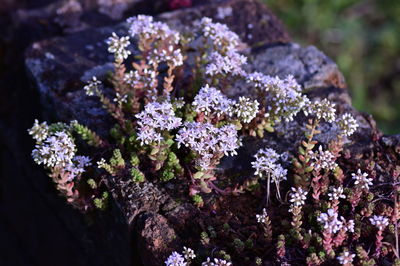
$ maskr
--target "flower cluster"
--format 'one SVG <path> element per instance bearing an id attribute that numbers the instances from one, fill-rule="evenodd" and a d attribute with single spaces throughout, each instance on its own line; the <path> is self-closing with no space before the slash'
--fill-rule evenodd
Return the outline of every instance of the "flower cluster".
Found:
<path id="1" fill-rule="evenodd" d="M 208 57 L 209 63 L 206 67 L 206 74 L 213 76 L 220 74 L 222 75 L 227 74 L 231 74 L 235 76 L 238 75 L 243 76 L 245 72 L 242 68 L 242 65 L 246 64 L 248 58 L 244 56 L 233 50 L 228 50 L 224 56 L 218 52 L 214 52 Z"/>
<path id="2" fill-rule="evenodd" d="M 109 52 L 114 54 L 116 61 L 121 62 L 125 59 L 129 58 L 128 57 L 131 53 L 130 51 L 126 49 L 130 44 L 129 38 L 128 36 L 118 37 L 116 33 L 114 32 L 113 32 L 111 37 L 106 41 L 108 45 L 108 50 Z"/>
<path id="3" fill-rule="evenodd" d="M 239 146 L 240 142 L 237 135 L 237 131 L 235 126 L 230 124 L 223 126 L 219 128 L 209 123 L 190 122 L 186 122 L 183 128 L 181 128 L 176 136 L 176 139 L 178 146 L 183 145 L 188 147 L 199 155 L 197 159 L 197 164 L 201 169 L 206 170 L 213 166 L 215 162 L 212 161 L 215 159 L 219 159 L 224 155 L 233 155 L 237 154 L 236 150 Z"/>
<path id="4" fill-rule="evenodd" d="M 335 121 L 336 116 L 335 112 L 336 114 L 335 104 L 332 103 L 326 99 L 324 99 L 320 101 L 315 101 L 309 104 L 305 110 L 304 109 L 304 113 L 307 115 L 311 115 L 315 116 L 318 120 L 324 120 L 331 123 Z"/>
<path id="5" fill-rule="evenodd" d="M 313 151 L 310 152 L 310 155 L 313 161 L 311 165 L 315 168 L 314 169 L 318 171 L 322 169 L 327 170 L 333 170 L 338 166 L 335 161 L 336 161 L 336 159 L 334 155 L 329 151 L 324 151 L 322 150 L 322 146 L 319 146 L 318 151 L 315 152 Z"/>
<path id="6" fill-rule="evenodd" d="M 351 114 L 347 113 L 346 113 L 339 117 L 337 122 L 341 130 L 341 135 L 349 137 L 350 136 L 356 131 L 359 126 L 356 120 Z"/>
<path id="7" fill-rule="evenodd" d="M 343 222 L 338 219 L 338 214 L 335 210 L 331 209 L 328 209 L 326 213 L 321 213 L 320 215 L 317 219 L 317 221 L 323 224 L 324 229 L 328 231 L 330 233 L 335 233 L 339 231 L 343 226 Z"/>
<path id="8" fill-rule="evenodd" d="M 65 166 L 71 164 L 72 160 L 75 155 L 76 147 L 74 142 L 70 136 L 64 131 L 54 132 L 56 133 L 49 134 L 45 140 L 41 142 L 36 144 L 35 148 L 32 152 L 32 156 L 37 164 L 42 164 L 47 167 L 51 168 L 57 166 Z"/>
<path id="9" fill-rule="evenodd" d="M 154 70 L 146 68 L 142 71 L 142 73 L 137 72 L 139 71 L 134 71 L 130 70 L 130 71 L 124 74 L 124 82 L 136 88 L 153 88 L 157 86 L 157 81 L 156 77 L 157 73 Z"/>
<path id="10" fill-rule="evenodd" d="M 131 37 L 139 36 L 140 39 L 147 40 L 155 39 L 160 40 L 167 40 L 172 41 L 172 43 L 178 44 L 181 38 L 180 34 L 176 31 L 170 29 L 170 28 L 167 24 L 160 22 L 155 22 L 152 16 L 142 15 L 137 15 L 139 16 L 129 18 L 127 21 L 130 26 L 129 31 Z"/>
<path id="11" fill-rule="evenodd" d="M 40 125 L 37 119 L 34 122 L 34 124 L 31 129 L 28 130 L 28 132 L 32 137 L 32 138 L 38 142 L 41 142 L 46 139 L 49 133 L 49 128 L 46 122 L 42 122 Z"/>
<path id="12" fill-rule="evenodd" d="M 85 91 L 88 96 L 93 96 L 98 94 L 99 92 L 99 86 L 101 86 L 102 82 L 95 77 L 94 75 L 92 78 L 84 88 Z"/>
<path id="13" fill-rule="evenodd" d="M 67 164 L 64 168 L 65 175 L 68 175 L 67 180 L 70 181 L 74 180 L 76 177 L 84 173 L 85 172 L 85 168 L 91 165 L 91 160 L 89 157 L 85 156 L 74 156 L 71 161 L 71 162 Z"/>
<path id="14" fill-rule="evenodd" d="M 373 217 L 369 218 L 370 221 L 372 225 L 374 225 L 381 231 L 385 229 L 389 224 L 389 219 L 386 217 L 378 215 L 374 215 Z"/>
<path id="15" fill-rule="evenodd" d="M 136 115 L 138 122 L 139 127 L 138 132 L 138 138 L 141 142 L 141 145 L 153 143 L 154 142 L 159 143 L 163 138 L 160 131 L 165 130 L 171 130 L 180 126 L 181 124 L 181 118 L 175 116 L 175 112 L 171 103 L 166 101 L 162 103 L 154 102 L 148 103 L 145 107 L 143 111 Z"/>
<path id="16" fill-rule="evenodd" d="M 308 192 L 304 190 L 302 189 L 304 188 L 299 187 L 295 188 L 293 187 L 291 188 L 292 192 L 290 194 L 290 200 L 288 200 L 292 203 L 291 205 L 291 209 L 294 207 L 299 207 L 304 205 L 307 197 Z"/>
<path id="17" fill-rule="evenodd" d="M 170 67 L 174 68 L 183 65 L 183 57 L 182 53 L 180 49 L 176 49 L 171 45 L 166 49 L 153 50 L 149 55 L 148 58 L 148 64 L 156 66 L 163 62 L 166 62 Z"/>
<path id="18" fill-rule="evenodd" d="M 181 254 L 177 252 L 173 252 L 167 259 L 165 262 L 166 266 L 185 266 L 188 264 L 186 263 L 184 258 Z"/>
<path id="19" fill-rule="evenodd" d="M 369 190 L 369 186 L 373 185 L 372 184 L 372 178 L 368 178 L 368 174 L 366 173 L 362 173 L 360 168 L 359 170 L 358 168 L 357 173 L 353 173 L 351 174 L 353 179 L 355 180 L 355 182 L 354 184 L 362 189 Z"/>
<path id="20" fill-rule="evenodd" d="M 207 261 L 203 262 L 202 262 L 201 266 L 231 266 L 232 264 L 232 263 L 226 260 L 215 258 L 213 259 L 215 260 L 211 260 L 208 256 Z"/>
<path id="21" fill-rule="evenodd" d="M 280 155 L 276 153 L 276 151 L 270 148 L 265 149 L 261 149 L 256 153 L 254 157 L 257 160 L 251 163 L 253 168 L 256 169 L 255 174 L 261 177 L 265 177 L 270 176 L 272 182 L 278 183 L 282 181 L 282 180 L 286 180 L 287 170 L 285 169 L 277 162 L 280 157 Z"/>
<path id="22" fill-rule="evenodd" d="M 347 198 L 346 197 L 344 194 L 344 190 L 341 186 L 336 188 L 332 187 L 331 190 L 331 191 L 332 192 L 328 193 L 329 200 L 338 200 L 342 198 L 343 199 Z"/>
<path id="23" fill-rule="evenodd" d="M 229 114 L 232 107 L 233 101 L 229 99 L 219 90 L 215 88 L 208 85 L 203 86 L 195 97 L 192 105 L 197 113 L 203 112 L 207 116 L 221 116 L 225 114 Z"/>
<path id="24" fill-rule="evenodd" d="M 341 255 L 337 257 L 337 259 L 341 265 L 353 265 L 351 264 L 355 256 L 355 254 L 353 254 L 348 251 L 344 251 L 344 252 L 340 254 Z"/>
<path id="25" fill-rule="evenodd" d="M 182 254 L 179 253 L 175 251 L 169 256 L 165 262 L 166 266 L 184 266 L 188 265 L 188 263 L 195 258 L 196 258 L 196 256 L 194 252 L 191 248 L 183 247 L 183 251 Z"/>
<path id="26" fill-rule="evenodd" d="M 237 34 L 229 30 L 229 28 L 224 24 L 211 22 L 213 21 L 209 18 L 205 17 L 198 23 L 198 28 L 202 31 L 202 35 L 209 38 L 213 42 L 214 48 L 218 51 L 227 49 L 227 51 L 231 50 L 235 50 L 238 45 L 240 40 Z"/>
<path id="27" fill-rule="evenodd" d="M 262 214 L 257 214 L 256 217 L 258 223 L 265 223 L 268 217 L 268 216 L 267 212 L 265 208 L 263 208 L 263 210 Z"/>
<path id="28" fill-rule="evenodd" d="M 267 92 L 267 116 L 272 120 L 270 121 L 278 122 L 282 120 L 288 121 L 292 121 L 294 117 L 305 105 L 308 101 L 307 97 L 301 94 L 301 87 L 291 74 L 284 79 L 268 76 L 258 72 L 253 73 L 247 74 L 246 78 L 247 82 L 254 84 L 254 87 L 262 91 Z"/>
<path id="29" fill-rule="evenodd" d="M 243 97 L 239 97 L 238 101 L 234 103 L 234 104 L 231 110 L 231 116 L 235 116 L 240 120 L 238 121 L 242 121 L 245 123 L 250 123 L 257 115 L 259 111 L 259 102 L 256 100 L 252 100 L 246 97 L 241 96 Z"/>

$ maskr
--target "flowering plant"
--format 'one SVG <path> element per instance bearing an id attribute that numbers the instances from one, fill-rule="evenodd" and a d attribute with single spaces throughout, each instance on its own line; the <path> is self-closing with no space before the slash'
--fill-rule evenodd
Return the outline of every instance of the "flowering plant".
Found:
<path id="1" fill-rule="evenodd" d="M 216 214 L 216 200 L 237 198 L 246 193 L 253 196 L 249 202 L 249 209 L 255 212 L 251 217 L 243 217 L 231 227 L 228 222 L 209 226 L 198 237 L 199 250 L 217 250 L 220 235 L 231 240 L 231 244 L 220 247 L 217 253 L 209 255 L 184 247 L 182 252 L 173 252 L 166 258 L 165 265 L 231 265 L 232 257 L 242 262 L 253 259 L 256 266 L 272 260 L 283 264 L 292 261 L 314 265 L 337 263 L 350 266 L 354 262 L 367 265 L 382 262 L 382 256 L 394 263 L 399 255 L 397 231 L 399 209 L 397 187 L 392 199 L 385 199 L 388 203 L 376 203 L 373 187 L 377 182 L 370 165 L 359 163 L 356 170 L 346 171 L 341 160 L 346 142 L 358 128 L 358 121 L 349 113 L 339 115 L 334 104 L 326 99 L 310 100 L 294 77 L 273 77 L 258 72 L 248 73 L 244 67 L 248 59 L 239 49 L 241 39 L 224 25 L 205 18 L 194 23 L 191 31 L 179 32 L 149 16 L 139 15 L 128 20 L 128 36 L 119 36 L 115 33 L 107 40 L 108 50 L 113 56 L 114 71 L 107 77 L 94 77 L 83 87 L 88 97 L 96 97 L 115 122 L 108 135 L 101 136 L 78 122 L 47 124 L 36 121 L 29 131 L 36 143 L 32 155 L 36 163 L 45 167 L 60 192 L 72 204 L 85 212 L 94 207 L 105 209 L 108 195 L 101 181 L 110 176 L 117 179 L 129 178 L 138 184 L 150 182 L 174 184 L 177 191 L 183 188 L 197 206 Z M 235 156 L 246 139 L 262 138 L 267 134 L 272 134 L 277 126 L 300 121 L 304 127 L 304 138 L 297 148 L 297 152 L 287 152 L 264 145 L 253 156 L 253 174 L 241 181 L 218 168 L 224 157 Z M 318 143 L 317 137 L 326 123 L 337 129 L 337 136 L 328 143 Z M 227 97 L 229 90 L 246 82 L 250 88 L 248 95 Z M 376 251 L 370 255 L 368 242 L 372 239 Z M 261 194 L 266 196 L 254 208 L 254 198 L 259 199 Z M 247 231 L 237 229 L 242 222 Z M 131 42 L 137 45 L 138 51 L 133 50 Z M 90 157 L 80 155 L 89 150 Z"/>

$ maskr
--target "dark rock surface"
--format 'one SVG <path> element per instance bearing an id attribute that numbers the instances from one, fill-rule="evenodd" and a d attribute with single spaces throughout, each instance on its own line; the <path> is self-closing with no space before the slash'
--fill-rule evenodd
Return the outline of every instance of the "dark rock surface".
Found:
<path id="1" fill-rule="evenodd" d="M 339 113 L 350 112 L 357 118 L 361 129 L 348 141 L 347 152 L 360 158 L 371 157 L 383 159 L 383 170 L 385 164 L 391 163 L 392 157 L 384 159 L 381 154 L 385 147 L 395 149 L 400 143 L 397 138 L 389 137 L 383 139 L 371 118 L 356 111 L 351 105 L 351 100 L 342 75 L 335 64 L 320 51 L 314 47 L 302 47 L 289 41 L 288 35 L 280 23 L 270 11 L 255 0 L 233 0 L 222 3 L 210 4 L 193 9 L 180 10 L 163 14 L 158 17 L 178 27 L 190 23 L 196 18 L 207 16 L 215 18 L 218 14 L 218 8 L 232 7 L 232 15 L 219 20 L 237 32 L 250 47 L 256 47 L 249 51 L 250 60 L 249 69 L 283 77 L 289 74 L 293 74 L 311 98 L 327 98 L 336 103 Z M 93 29 L 63 37 L 54 38 L 34 43 L 26 53 L 26 65 L 33 84 L 38 88 L 45 118 L 51 121 L 76 119 L 97 131 L 105 131 L 107 119 L 96 99 L 88 98 L 82 89 L 84 82 L 94 75 L 103 76 L 110 68 L 111 56 L 107 53 L 104 41 L 113 31 L 124 32 L 124 23 L 117 26 Z M 184 235 L 198 224 L 194 217 L 198 216 L 198 210 L 188 203 L 180 205 L 163 189 L 152 183 L 134 184 L 127 180 L 109 179 L 108 184 L 119 211 L 115 211 L 117 219 L 123 219 L 127 227 L 117 232 L 111 232 L 107 235 L 124 234 L 132 238 L 136 249 L 140 251 L 142 262 L 146 265 L 159 265 L 180 241 L 180 235 Z M 225 162 L 226 167 L 249 164 L 250 157 L 260 145 L 267 143 L 279 151 L 293 150 L 303 137 L 303 118 L 290 123 L 285 123 L 278 127 L 275 133 L 260 141 L 249 141 L 236 160 L 241 163 Z M 326 123 L 319 137 L 319 141 L 326 144 L 335 134 L 335 128 Z M 132 242 L 121 240 L 115 240 L 127 249 Z M 231 95 L 246 94 L 246 90 L 232 90 Z"/>

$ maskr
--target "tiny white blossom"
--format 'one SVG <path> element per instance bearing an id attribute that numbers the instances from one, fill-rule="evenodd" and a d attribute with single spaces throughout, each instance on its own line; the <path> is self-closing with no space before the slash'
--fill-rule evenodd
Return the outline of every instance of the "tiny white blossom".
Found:
<path id="1" fill-rule="evenodd" d="M 238 45 L 240 40 L 237 34 L 229 30 L 229 28 L 224 24 L 219 23 L 215 23 L 209 18 L 203 17 L 197 26 L 202 32 L 204 36 L 210 39 L 213 43 L 215 49 L 220 50 L 235 50 Z"/>
<path id="2" fill-rule="evenodd" d="M 206 67 L 206 74 L 213 76 L 220 74 L 231 74 L 235 76 L 238 75 L 243 76 L 245 73 L 242 68 L 242 65 L 246 64 L 248 58 L 244 56 L 233 50 L 228 50 L 224 56 L 218 52 L 212 52 L 208 59 L 210 63 Z"/>
<path id="3" fill-rule="evenodd" d="M 344 251 L 344 252 L 340 254 L 341 255 L 337 257 L 337 259 L 341 265 L 347 265 L 351 264 L 355 256 L 355 254 L 351 254 L 350 252 L 346 251 Z"/>
<path id="4" fill-rule="evenodd" d="M 279 183 L 283 180 L 286 180 L 287 170 L 282 167 L 277 161 L 280 157 L 280 155 L 276 153 L 276 151 L 270 148 L 261 149 L 256 153 L 254 157 L 255 157 L 256 161 L 252 162 L 252 167 L 256 170 L 254 174 L 262 177 L 271 176 L 271 182 Z"/>
<path id="5" fill-rule="evenodd" d="M 115 57 L 116 60 L 122 62 L 123 60 L 128 58 L 128 57 L 131 53 L 132 52 L 126 49 L 130 44 L 129 37 L 129 36 L 118 37 L 116 33 L 114 32 L 113 32 L 111 37 L 109 37 L 106 41 L 108 45 L 108 52 L 113 53 Z"/>
<path id="6" fill-rule="evenodd" d="M 259 102 L 256 100 L 253 101 L 246 97 L 239 97 L 239 100 L 232 106 L 230 114 L 231 116 L 234 115 L 241 121 L 245 123 L 249 123 L 256 117 L 258 112 L 259 112 Z"/>
<path id="7" fill-rule="evenodd" d="M 37 119 L 35 119 L 34 124 L 31 129 L 28 130 L 28 132 L 36 141 L 41 142 L 46 139 L 49 133 L 49 129 L 47 124 L 46 122 L 42 122 L 40 125 Z"/>
<path id="8" fill-rule="evenodd" d="M 316 117 L 317 119 L 322 120 L 322 119 L 326 121 L 331 123 L 335 121 L 336 116 L 335 112 L 336 114 L 335 104 L 332 103 L 326 99 L 321 100 L 323 101 L 316 101 L 312 102 L 308 105 L 304 111 L 305 115 L 312 115 Z"/>
<path id="9" fill-rule="evenodd" d="M 194 252 L 195 251 L 190 248 L 184 247 L 183 248 L 183 252 L 182 252 L 184 256 L 185 259 L 188 260 L 188 261 L 193 259 L 197 257 L 196 256 Z"/>
<path id="10" fill-rule="evenodd" d="M 295 188 L 293 187 L 291 188 L 292 192 L 290 194 L 290 200 L 289 200 L 292 204 L 294 206 L 301 206 L 305 204 L 306 197 L 308 193 L 308 192 L 299 187 Z"/>
<path id="11" fill-rule="evenodd" d="M 268 216 L 267 212 L 265 208 L 263 208 L 262 214 L 256 214 L 256 218 L 258 223 L 265 223 L 267 220 Z"/>
<path id="12" fill-rule="evenodd" d="M 343 222 L 338 219 L 338 214 L 335 210 L 331 209 L 329 209 L 328 208 L 327 213 L 321 213 L 320 215 L 317 219 L 317 221 L 323 224 L 324 229 L 331 233 L 335 233 L 339 231 L 343 226 Z"/>
<path id="13" fill-rule="evenodd" d="M 225 114 L 229 114 L 233 104 L 233 101 L 227 98 L 222 92 L 217 89 L 206 84 L 205 86 L 200 89 L 197 95 L 196 95 L 192 104 L 196 112 L 203 112 L 207 116 L 213 116 L 215 115 L 220 116 Z"/>
<path id="14" fill-rule="evenodd" d="M 230 262 L 225 260 L 214 258 L 213 262 L 208 256 L 207 261 L 201 263 L 203 264 L 200 265 L 205 266 L 230 266 L 233 264 Z"/>
<path id="15" fill-rule="evenodd" d="M 211 167 L 212 159 L 220 158 L 224 155 L 237 155 L 236 149 L 241 145 L 237 134 L 237 130 L 235 126 L 231 124 L 225 125 L 219 128 L 209 123 L 190 122 L 186 122 L 183 128 L 181 128 L 176 136 L 176 140 L 179 148 L 182 144 L 194 151 L 198 156 L 196 163 L 201 169 L 206 170 Z"/>
<path id="16" fill-rule="evenodd" d="M 329 200 L 333 201 L 331 200 L 339 200 L 340 198 L 344 199 L 347 197 L 344 194 L 344 190 L 342 186 L 336 188 L 332 187 L 331 186 L 331 191 L 333 192 L 329 193 L 328 192 Z"/>
<path id="17" fill-rule="evenodd" d="M 99 90 L 99 86 L 103 83 L 94 76 L 92 78 L 84 88 L 85 91 L 88 96 L 92 96 L 98 94 Z"/>
<path id="18" fill-rule="evenodd" d="M 225 19 L 223 18 L 228 17 L 232 15 L 232 11 L 233 11 L 232 7 L 228 6 L 226 7 L 218 7 L 217 9 L 217 13 L 216 18 L 221 19 Z"/>
<path id="19" fill-rule="evenodd" d="M 50 168 L 57 166 L 61 166 L 64 167 L 72 162 L 72 160 L 75 155 L 76 147 L 74 142 L 72 138 L 64 131 L 60 131 L 51 134 L 42 142 L 36 144 L 35 148 L 32 152 L 32 156 L 34 160 L 38 165 L 42 164 Z"/>
<path id="20" fill-rule="evenodd" d="M 374 225 L 381 231 L 385 229 L 385 227 L 389 225 L 389 219 L 386 217 L 378 215 L 374 215 L 373 217 L 369 218 L 370 221 L 372 225 Z"/>
<path id="21" fill-rule="evenodd" d="M 338 166 L 335 161 L 335 156 L 329 151 L 323 151 L 321 146 L 320 145 L 317 152 L 312 151 L 311 150 L 310 155 L 313 161 L 311 164 L 314 168 L 316 170 L 322 170 L 320 169 L 329 170 L 333 170 Z"/>
<path id="22" fill-rule="evenodd" d="M 341 132 L 340 134 L 344 136 L 350 136 L 356 131 L 359 126 L 356 119 L 350 114 L 348 113 L 346 113 L 339 117 L 337 122 L 341 130 Z"/>
<path id="23" fill-rule="evenodd" d="M 247 82 L 252 83 L 257 88 L 262 91 L 267 91 L 267 115 L 274 121 L 278 122 L 282 120 L 288 121 L 292 121 L 294 117 L 309 101 L 307 97 L 301 94 L 301 86 L 297 82 L 292 75 L 289 75 L 284 79 L 268 76 L 258 72 L 254 72 L 246 75 Z"/>
<path id="24" fill-rule="evenodd" d="M 136 115 L 138 126 L 138 138 L 141 142 L 141 145 L 148 144 L 155 142 L 159 142 L 163 139 L 161 135 L 160 131 L 165 130 L 171 130 L 176 128 L 181 125 L 181 118 L 175 116 L 172 104 L 166 101 L 162 103 L 154 102 L 148 103 L 143 111 Z"/>
<path id="25" fill-rule="evenodd" d="M 188 264 L 185 261 L 183 256 L 177 252 L 173 252 L 167 259 L 165 262 L 166 266 L 185 266 Z"/>
<path id="26" fill-rule="evenodd" d="M 372 180 L 372 178 L 368 178 L 368 174 L 366 173 L 362 173 L 360 169 L 359 170 L 358 168 L 357 173 L 352 173 L 352 177 L 355 181 L 355 185 L 360 187 L 360 188 L 368 190 L 369 188 L 369 186 L 373 185 Z"/>

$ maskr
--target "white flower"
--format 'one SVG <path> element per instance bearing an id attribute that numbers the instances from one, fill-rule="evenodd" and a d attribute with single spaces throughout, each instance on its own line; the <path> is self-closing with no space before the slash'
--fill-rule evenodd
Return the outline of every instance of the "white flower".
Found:
<path id="1" fill-rule="evenodd" d="M 208 256 L 207 261 L 206 261 L 201 264 L 203 266 L 230 266 L 233 264 L 230 262 L 225 260 L 214 258 L 213 262 Z"/>
<path id="2" fill-rule="evenodd" d="M 315 169 L 316 170 L 322 170 L 320 169 L 329 170 L 333 170 L 338 166 L 335 161 L 336 159 L 334 155 L 329 151 L 323 151 L 321 146 L 320 145 L 317 152 L 312 151 L 311 150 L 310 155 L 313 161 L 311 164 Z"/>
<path id="3" fill-rule="evenodd" d="M 290 194 L 290 200 L 289 200 L 292 204 L 292 206 L 301 206 L 305 204 L 306 197 L 308 193 L 308 192 L 304 190 L 300 187 L 296 188 L 292 187 L 291 189 L 292 191 Z"/>
<path id="4" fill-rule="evenodd" d="M 283 78 L 267 76 L 259 72 L 255 72 L 247 75 L 246 78 L 247 82 L 251 83 L 260 90 L 268 91 L 267 98 L 267 115 L 274 121 L 278 122 L 282 120 L 288 121 L 292 121 L 294 117 L 309 101 L 307 97 L 301 94 L 301 86 L 297 82 L 292 75 L 288 75 L 284 80 Z"/>
<path id="5" fill-rule="evenodd" d="M 129 31 L 131 37 L 139 36 L 140 39 L 145 40 L 163 40 L 163 41 L 167 40 L 174 44 L 178 44 L 181 38 L 180 34 L 176 31 L 170 29 L 168 25 L 162 22 L 154 22 L 153 17 L 145 15 L 139 15 L 135 17 L 128 18 L 127 21 L 130 26 Z"/>
<path id="6" fill-rule="evenodd" d="M 233 50 L 229 50 L 223 55 L 218 52 L 212 52 L 208 59 L 210 63 L 206 67 L 206 74 L 213 76 L 219 74 L 231 74 L 235 76 L 238 75 L 243 76 L 245 73 L 242 68 L 242 65 L 246 64 L 248 58 L 244 56 Z"/>
<path id="7" fill-rule="evenodd" d="M 334 211 L 336 210 L 330 209 L 329 210 L 328 208 L 327 213 L 321 213 L 319 217 L 318 216 L 317 221 L 323 224 L 324 229 L 331 233 L 335 233 L 339 231 L 343 226 L 343 222 L 338 219 L 338 213 Z"/>
<path id="8" fill-rule="evenodd" d="M 68 175 L 68 180 L 71 181 L 80 175 L 85 172 L 85 167 L 89 166 L 91 165 L 90 158 L 86 156 L 74 156 L 70 163 L 67 164 L 64 168 L 64 175 Z"/>
<path id="9" fill-rule="evenodd" d="M 263 208 L 262 214 L 256 214 L 256 218 L 258 223 L 265 223 L 267 220 L 268 216 L 267 212 L 265 208 Z"/>
<path id="10" fill-rule="evenodd" d="M 118 37 L 115 32 L 113 32 L 111 37 L 109 37 L 106 41 L 108 45 L 108 52 L 113 53 L 117 61 L 121 61 L 121 62 L 128 57 L 131 53 L 130 51 L 126 49 L 130 44 L 129 37 L 129 36 Z"/>
<path id="11" fill-rule="evenodd" d="M 341 265 L 346 265 L 352 263 L 353 260 L 355 256 L 355 254 L 353 254 L 349 253 L 351 252 L 345 251 L 344 252 L 340 254 L 341 255 L 337 257 L 337 259 Z"/>
<path id="12" fill-rule="evenodd" d="M 271 182 L 279 183 L 283 180 L 286 180 L 287 170 L 282 167 L 277 161 L 280 157 L 280 155 L 276 153 L 276 151 L 267 147 L 266 149 L 260 149 L 255 155 L 256 161 L 251 163 L 253 168 L 256 169 L 255 174 L 261 177 L 271 176 Z"/>
<path id="13" fill-rule="evenodd" d="M 166 266 L 185 266 L 188 264 L 185 261 L 183 256 L 177 252 L 173 252 L 167 259 L 165 262 Z"/>
<path id="14" fill-rule="evenodd" d="M 354 220 L 350 220 L 346 222 L 347 221 L 343 218 L 345 217 L 341 217 L 341 220 L 343 224 L 344 228 L 346 231 L 354 233 L 354 227 L 355 225 Z"/>
<path id="15" fill-rule="evenodd" d="M 205 86 L 201 88 L 197 95 L 196 95 L 192 104 L 196 112 L 203 112 L 207 116 L 213 116 L 215 115 L 220 116 L 225 114 L 229 114 L 232 107 L 233 101 L 229 99 L 220 91 L 213 87 L 209 87 L 209 85 L 205 85 Z"/>
<path id="16" fill-rule="evenodd" d="M 369 219 L 372 225 L 374 225 L 381 231 L 387 226 L 389 225 L 389 219 L 383 216 L 375 215 Z"/>
<path id="17" fill-rule="evenodd" d="M 241 96 L 243 97 L 239 97 L 239 100 L 233 105 L 231 109 L 230 116 L 231 116 L 235 115 L 239 120 L 244 122 L 245 123 L 249 123 L 256 117 L 258 112 L 259 112 L 259 102 L 256 100 L 252 100 L 246 97 Z"/>
<path id="18" fill-rule="evenodd" d="M 341 133 L 339 133 L 343 136 L 350 136 L 356 131 L 359 126 L 356 119 L 350 114 L 348 113 L 346 113 L 339 117 L 337 122 L 341 130 Z"/>
<path id="19" fill-rule="evenodd" d="M 188 261 L 193 259 L 197 257 L 196 256 L 194 252 L 195 251 L 190 248 L 184 247 L 183 248 L 183 252 L 182 252 L 184 256 L 185 259 L 188 260 Z"/>
<path id="20" fill-rule="evenodd" d="M 61 166 L 64 167 L 72 162 L 72 158 L 75 156 L 76 147 L 74 141 L 65 131 L 61 131 L 50 134 L 43 142 L 37 144 L 32 152 L 32 156 L 37 164 L 42 164 L 50 168 L 57 166 Z"/>
<path id="21" fill-rule="evenodd" d="M 40 125 L 37 119 L 35 119 L 34 124 L 31 129 L 28 130 L 28 132 L 37 142 L 41 142 L 46 139 L 49 133 L 49 129 L 47 124 L 46 122 L 42 122 Z"/>
<path id="22" fill-rule="evenodd" d="M 344 199 L 347 197 L 344 194 L 344 190 L 342 186 L 336 188 L 332 187 L 331 186 L 331 191 L 333 192 L 329 193 L 328 192 L 329 200 L 333 201 L 331 200 L 339 200 L 340 198 Z"/>
<path id="23" fill-rule="evenodd" d="M 355 185 L 360 187 L 360 188 L 368 190 L 369 188 L 369 186 L 373 185 L 372 180 L 372 178 L 368 178 L 368 174 L 366 173 L 362 173 L 360 169 L 359 170 L 358 168 L 357 173 L 352 173 L 352 178 L 356 180 L 355 183 Z"/>
<path id="24" fill-rule="evenodd" d="M 237 154 L 236 150 L 240 144 L 238 137 L 236 128 L 234 125 L 230 124 L 218 128 L 209 123 L 190 122 L 186 122 L 183 128 L 181 128 L 176 136 L 176 140 L 179 146 L 183 145 L 194 151 L 198 156 L 196 163 L 201 169 L 206 170 L 211 166 L 211 161 L 217 157 L 220 158 L 224 155 L 235 155 Z"/>
<path id="25" fill-rule="evenodd" d="M 228 17 L 232 15 L 232 11 L 233 11 L 232 7 L 228 6 L 226 7 L 218 7 L 217 9 L 217 13 L 216 18 L 221 19 L 225 19 L 223 18 Z"/>
<path id="26" fill-rule="evenodd" d="M 85 87 L 84 85 L 84 89 L 87 95 L 90 96 L 97 95 L 99 91 L 99 87 L 102 83 L 102 82 L 98 80 L 94 75 L 92 78 L 92 81 L 91 79 Z"/>
<path id="27" fill-rule="evenodd" d="M 204 17 L 200 21 L 197 26 L 202 32 L 204 36 L 210 39 L 213 43 L 215 49 L 220 50 L 235 50 L 238 45 L 240 40 L 237 34 L 229 30 L 229 29 L 225 24 L 217 23 L 213 23 L 210 18 Z"/>
<path id="28" fill-rule="evenodd" d="M 304 111 L 305 114 L 308 115 L 310 114 L 315 116 L 316 118 L 320 120 L 322 119 L 326 121 L 331 123 L 335 121 L 336 114 L 335 104 L 332 103 L 326 99 L 321 100 L 323 101 L 315 101 L 308 105 Z"/>
<path id="29" fill-rule="evenodd" d="M 175 116 L 172 104 L 166 101 L 162 103 L 154 102 L 148 103 L 143 111 L 136 115 L 138 126 L 138 138 L 141 142 L 141 145 L 148 144 L 155 142 L 159 142 L 163 139 L 161 135 L 160 131 L 165 130 L 171 130 L 176 128 L 181 125 L 181 118 Z"/>

